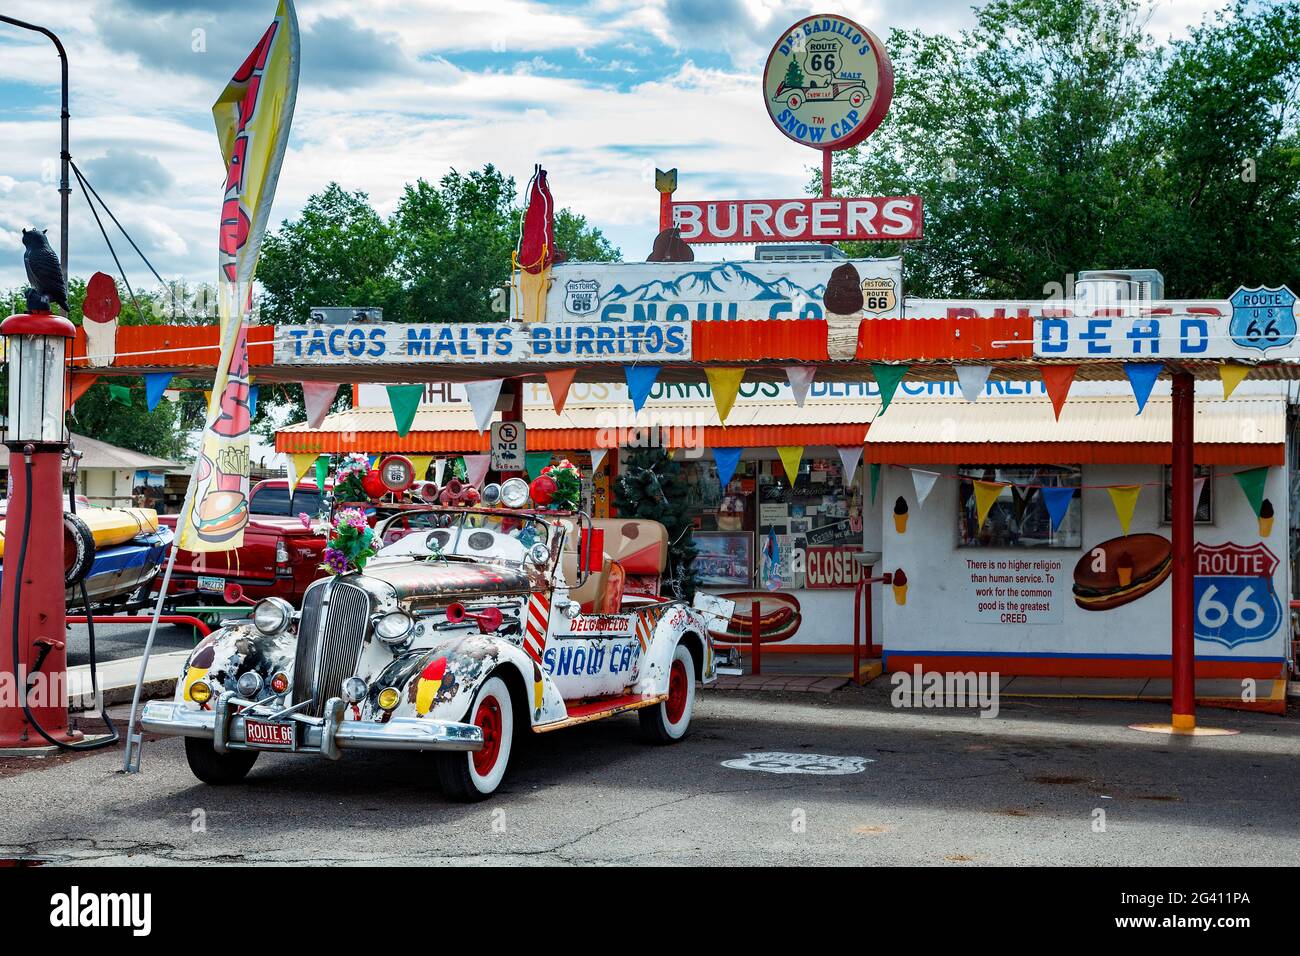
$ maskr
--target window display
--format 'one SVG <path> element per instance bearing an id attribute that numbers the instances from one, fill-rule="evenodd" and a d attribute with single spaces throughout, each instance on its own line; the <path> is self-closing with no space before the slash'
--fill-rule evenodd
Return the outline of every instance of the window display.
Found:
<path id="1" fill-rule="evenodd" d="M 855 581 L 853 574 L 820 573 L 842 565 L 836 553 L 846 550 L 861 551 L 863 539 L 862 499 L 862 477 L 865 469 L 860 469 L 848 490 L 843 487 L 841 462 L 837 458 L 806 458 L 801 463 L 797 478 L 792 487 L 787 481 L 779 461 L 763 461 L 758 479 L 758 536 L 770 550 L 773 538 L 778 555 L 776 573 L 771 579 L 781 590 L 806 588 L 853 588 Z M 811 552 L 819 560 L 810 586 L 807 576 L 807 562 Z"/>
<path id="2" fill-rule="evenodd" d="M 1078 548 L 1082 547 L 1081 472 L 1081 466 L 1000 466 L 968 465 L 959 467 L 959 478 L 1008 483 L 994 502 L 983 525 L 979 526 L 974 487 L 970 480 L 958 480 L 958 547 L 1015 547 Z M 1040 487 L 1059 487 L 1076 489 L 1057 530 L 1053 531 L 1050 515 L 1039 491 Z"/>
<path id="3" fill-rule="evenodd" d="M 749 587 L 752 581 L 753 567 L 753 532 L 714 532 L 695 532 L 692 536 L 697 552 L 693 567 L 699 585 L 709 587 Z"/>

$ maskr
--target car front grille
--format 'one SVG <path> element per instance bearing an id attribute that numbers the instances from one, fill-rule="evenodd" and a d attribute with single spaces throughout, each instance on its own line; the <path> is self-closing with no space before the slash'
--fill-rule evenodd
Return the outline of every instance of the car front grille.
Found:
<path id="1" fill-rule="evenodd" d="M 301 712 L 309 716 L 322 716 L 327 699 L 340 694 L 343 681 L 355 673 L 361 648 L 369 624 L 370 602 L 367 592 L 355 585 L 337 581 L 311 587 L 304 597 L 295 662 L 293 697 L 295 703 L 311 698 L 313 702 Z"/>

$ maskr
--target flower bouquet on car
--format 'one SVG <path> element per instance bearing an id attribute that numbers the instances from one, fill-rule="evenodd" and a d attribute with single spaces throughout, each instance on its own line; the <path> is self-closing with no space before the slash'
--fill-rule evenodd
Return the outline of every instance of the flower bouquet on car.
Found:
<path id="1" fill-rule="evenodd" d="M 370 470 L 369 458 L 364 454 L 358 453 L 347 454 L 336 470 L 333 490 L 334 500 L 339 503 L 368 501 L 368 496 L 364 488 L 363 481 Z"/>
<path id="2" fill-rule="evenodd" d="M 542 495 L 534 494 L 534 499 L 543 498 L 537 502 L 559 510 L 577 510 L 580 498 L 581 479 L 577 467 L 567 459 L 563 459 L 559 462 L 548 466 L 542 469 L 536 484 L 540 482 Z"/>
<path id="3" fill-rule="evenodd" d="M 358 509 L 343 509 L 337 513 L 328 525 L 329 534 L 321 568 L 335 575 L 364 570 L 366 562 L 377 553 L 377 540 L 374 530 L 368 525 L 365 514 Z"/>

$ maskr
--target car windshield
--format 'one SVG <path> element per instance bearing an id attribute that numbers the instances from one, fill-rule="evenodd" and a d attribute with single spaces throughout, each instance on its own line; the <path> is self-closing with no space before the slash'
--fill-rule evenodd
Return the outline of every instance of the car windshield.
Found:
<path id="1" fill-rule="evenodd" d="M 549 547 L 550 525 L 539 518 L 505 512 L 451 511 L 416 511 L 397 514 L 384 522 L 380 533 L 383 544 L 376 557 L 417 556 L 428 557 L 440 554 L 450 559 L 497 560 L 518 564 L 524 562 L 530 549 L 540 543 Z"/>

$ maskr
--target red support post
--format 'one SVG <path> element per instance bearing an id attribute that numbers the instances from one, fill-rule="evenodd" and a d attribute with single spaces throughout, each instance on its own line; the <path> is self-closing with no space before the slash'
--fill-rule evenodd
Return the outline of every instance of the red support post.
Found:
<path id="1" fill-rule="evenodd" d="M 825 148 L 822 152 L 822 198 L 831 198 L 832 194 L 832 168 L 833 150 Z"/>
<path id="2" fill-rule="evenodd" d="M 1172 542 L 1172 725 L 1175 730 L 1191 730 L 1195 728 L 1195 672 L 1193 572 L 1194 526 L 1195 503 L 1192 499 L 1194 484 L 1194 437 L 1195 385 L 1193 376 L 1184 370 L 1173 375 L 1172 398 L 1172 474 L 1171 478 Z"/>
<path id="3" fill-rule="evenodd" d="M 761 603 L 756 600 L 751 602 L 751 675 L 761 675 Z"/>

